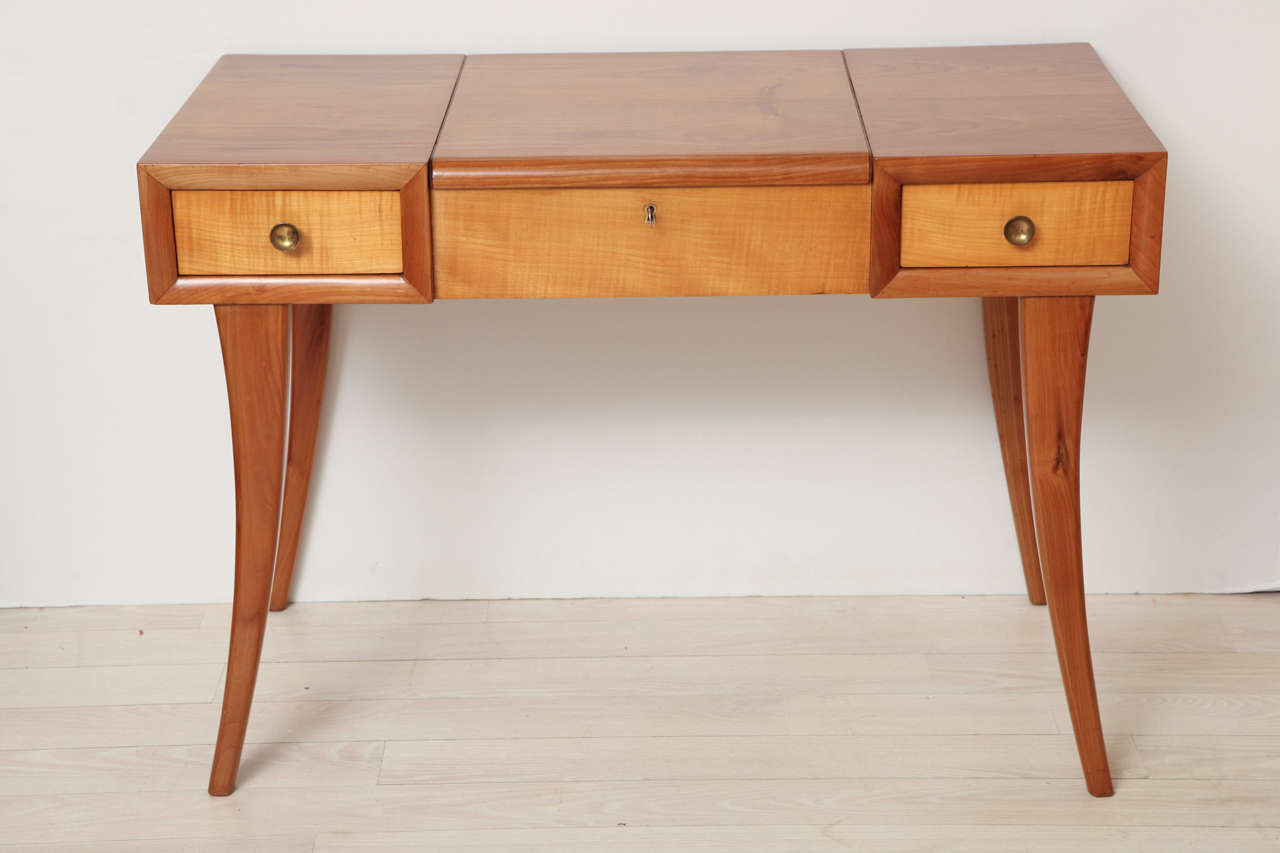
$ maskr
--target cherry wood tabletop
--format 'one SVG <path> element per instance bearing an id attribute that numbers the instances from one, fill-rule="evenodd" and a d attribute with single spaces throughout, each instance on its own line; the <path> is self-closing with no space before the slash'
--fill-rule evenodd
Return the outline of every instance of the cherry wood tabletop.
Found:
<path id="1" fill-rule="evenodd" d="M 848 50 L 845 55 L 871 146 L 877 158 L 1083 154 L 1096 155 L 1164 152 L 1162 146 L 1088 44 L 1072 44 Z"/>
<path id="2" fill-rule="evenodd" d="M 429 160 L 463 60 L 459 55 L 225 55 L 219 60 L 139 162 L 171 189 L 399 189 Z M 335 175 L 352 175 L 349 181 L 335 180 Z"/>
<path id="3" fill-rule="evenodd" d="M 846 72 L 838 51 L 737 52 L 503 55 L 468 55 L 433 160 L 432 186 L 441 189 L 479 188 L 779 185 L 866 183 L 869 179 L 869 153 Z"/>

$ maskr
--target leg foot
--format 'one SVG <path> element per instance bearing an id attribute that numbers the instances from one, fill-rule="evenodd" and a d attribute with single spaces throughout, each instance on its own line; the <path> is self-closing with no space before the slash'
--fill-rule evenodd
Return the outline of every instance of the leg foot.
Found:
<path id="1" fill-rule="evenodd" d="M 1021 299 L 1021 336 L 1029 457 L 1035 516 L 1045 588 L 1066 696 L 1087 787 L 1093 796 L 1110 796 L 1113 792 L 1101 726 L 1088 635 L 1084 597 L 1079 492 L 1079 455 L 1085 370 L 1094 298 L 1090 297 L 1029 297 Z"/>
<path id="2" fill-rule="evenodd" d="M 1004 468 L 1028 597 L 1032 604 L 1044 606 L 1046 599 L 1037 547 L 1028 470 L 1020 361 L 1019 307 L 1017 298 L 989 297 L 982 300 L 985 337 L 990 385 Z"/>
<path id="3" fill-rule="evenodd" d="M 215 307 L 227 380 L 234 462 L 236 505 L 236 553 L 234 602 L 224 699 L 209 786 L 211 795 L 224 796 L 234 790 L 261 654 L 275 551 L 285 437 L 288 306 L 219 305 Z"/>
<path id="4" fill-rule="evenodd" d="M 332 305 L 294 305 L 292 309 L 292 358 L 288 450 L 275 570 L 270 605 L 271 611 L 280 611 L 287 607 L 308 492 L 320 417 L 327 362 Z"/>

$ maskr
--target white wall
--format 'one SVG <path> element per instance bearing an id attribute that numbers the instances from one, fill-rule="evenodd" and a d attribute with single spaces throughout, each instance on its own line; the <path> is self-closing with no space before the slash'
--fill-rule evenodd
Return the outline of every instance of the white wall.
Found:
<path id="1" fill-rule="evenodd" d="M 1094 591 L 1231 591 L 1280 586 L 1280 376 L 1276 101 L 1280 4 L 1095 0 L 956 3 L 884 2 L 552 2 L 223 2 L 4 4 L 0 24 L 3 306 L 0 310 L 0 605 L 228 600 L 231 590 L 233 499 L 226 401 L 211 308 L 151 308 L 146 301 L 133 163 L 222 52 L 456 52 L 844 47 L 1090 40 L 1171 153 L 1161 296 L 1101 298 L 1095 317 L 1083 452 L 1086 581 Z M 444 303 L 421 307 L 342 307 L 337 310 L 329 399 L 297 587 L 299 599 L 1019 591 L 1021 580 L 989 403 L 977 301 L 871 301 L 864 296 L 697 300 Z"/>

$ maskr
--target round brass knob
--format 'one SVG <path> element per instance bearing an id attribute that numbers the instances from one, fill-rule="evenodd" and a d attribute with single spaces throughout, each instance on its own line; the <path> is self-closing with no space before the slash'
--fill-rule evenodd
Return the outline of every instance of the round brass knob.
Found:
<path id="1" fill-rule="evenodd" d="M 300 232 L 294 225 L 287 223 L 279 223 L 272 228 L 269 235 L 271 244 L 278 250 L 284 252 L 291 252 L 298 247 L 301 237 Z"/>
<path id="2" fill-rule="evenodd" d="M 1035 234 L 1035 223 L 1027 216 L 1015 216 L 1007 221 L 1003 230 L 1004 236 L 1009 243 L 1016 246 L 1025 246 L 1030 243 Z"/>

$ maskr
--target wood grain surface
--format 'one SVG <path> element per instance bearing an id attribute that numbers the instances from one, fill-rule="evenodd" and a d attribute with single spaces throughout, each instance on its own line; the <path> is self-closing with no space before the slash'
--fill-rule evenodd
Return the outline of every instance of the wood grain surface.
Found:
<path id="1" fill-rule="evenodd" d="M 1164 151 L 1160 143 L 1087 43 L 968 47 L 853 49 L 844 53 L 875 159 L 953 157 L 1028 158 L 1046 155 L 1097 155 Z"/>
<path id="2" fill-rule="evenodd" d="M 1091 45 L 1081 44 L 972 47 L 850 50 L 844 53 L 874 157 L 875 175 L 870 293 L 883 297 L 1063 295 L 1157 292 L 1165 150 L 1104 67 Z M 1127 262 L 1084 274 L 1072 266 L 1010 267 L 986 266 L 925 271 L 901 268 L 901 206 L 904 187 L 919 184 L 1134 180 L 1133 218 Z"/>
<path id="3" fill-rule="evenodd" d="M 902 187 L 902 231 L 900 264 L 904 267 L 1041 266 L 1122 265 L 1128 263 L 1133 186 L 1132 181 L 1092 181 L 1084 182 L 1046 182 L 910 185 Z M 1026 216 L 1035 223 L 1035 234 L 1029 245 L 1012 245 L 1003 234 L 1005 223 L 1014 216 Z"/>
<path id="4" fill-rule="evenodd" d="M 992 297 L 1148 294 L 1153 293 L 1135 271 L 1127 266 L 1053 266 L 1043 267 L 902 268 L 875 293 L 873 277 L 872 295 L 882 298 L 932 297 Z"/>
<path id="5" fill-rule="evenodd" d="M 695 53 L 492 55 L 461 56 L 224 56 L 139 163 L 150 299 L 163 305 L 208 301 L 424 302 L 433 298 L 428 179 L 438 188 L 654 188 L 848 184 L 870 180 L 869 134 L 877 164 L 869 287 L 875 296 L 926 296 L 1153 293 L 1158 285 L 1166 154 L 1088 44 L 966 48 Z M 915 275 L 901 268 L 901 187 L 920 183 L 1133 180 L 1129 262 L 1082 274 L 1075 260 L 1028 267 L 973 266 Z M 164 189 L 402 190 L 402 262 L 396 269 L 244 270 L 244 281 L 229 280 L 222 269 L 178 281 Z M 371 281 L 367 273 L 404 272 L 396 281 Z M 300 277 L 275 283 L 270 276 L 290 273 Z"/>
<path id="6" fill-rule="evenodd" d="M 1102 731 L 1085 608 L 1080 501 L 1080 443 L 1084 387 L 1094 296 L 1074 297 L 1034 297 L 1021 299 L 1022 360 L 1029 467 L 1041 567 L 1067 703 L 1088 791 L 1095 796 L 1112 796 L 1113 788 Z"/>
<path id="7" fill-rule="evenodd" d="M 291 305 L 290 399 L 288 425 L 288 445 L 270 609 L 279 612 L 287 606 L 299 546 L 319 427 L 328 357 L 332 312 L 332 305 Z"/>
<path id="8" fill-rule="evenodd" d="M 865 183 L 870 175 L 867 146 L 847 76 L 837 51 L 771 51 L 751 52 L 494 55 L 468 56 L 433 159 L 433 186 L 440 188 L 707 186 Z"/>
<path id="9" fill-rule="evenodd" d="M 864 185 L 809 187 L 617 189 L 433 190 L 436 295 L 441 298 L 479 298 L 631 296 L 674 296 L 865 292 L 870 189 Z M 645 207 L 655 207 L 655 223 L 645 223 Z"/>
<path id="10" fill-rule="evenodd" d="M 177 251 L 173 223 L 173 214 L 170 190 L 142 167 L 138 167 L 137 172 L 145 268 L 150 302 L 159 303 L 178 277 Z"/>
<path id="11" fill-rule="evenodd" d="M 175 190 L 247 190 L 264 189 L 287 190 L 395 190 L 400 188 L 424 167 L 419 163 L 361 164 L 288 164 L 284 165 L 262 164 L 203 164 L 149 165 L 141 167 L 149 174 L 166 186 Z"/>
<path id="12" fill-rule="evenodd" d="M 1028 597 L 1032 604 L 1044 605 L 1046 600 L 1037 546 L 1029 479 L 1022 386 L 1019 300 L 1007 297 L 988 297 L 982 299 L 983 322 L 989 381 L 1003 465 Z"/>
<path id="13" fill-rule="evenodd" d="M 195 168 L 163 170 L 165 176 L 187 175 L 186 181 L 199 180 L 201 165 L 291 166 L 296 174 L 322 174 L 322 170 L 297 167 L 372 166 L 380 182 L 388 173 L 383 166 L 427 163 L 463 58 L 456 55 L 225 55 L 216 64 L 140 160 L 146 166 L 190 166 Z M 413 174 L 410 170 L 394 188 L 398 188 Z M 260 172 L 271 180 L 278 172 Z M 349 182 L 349 170 L 338 171 Z M 332 188 L 308 185 L 309 189 Z"/>
<path id="14" fill-rule="evenodd" d="M 254 693 L 264 636 L 275 553 L 285 446 L 289 307 L 221 305 L 215 307 L 228 390 L 235 483 L 235 512 L 236 522 L 234 603 L 222 710 L 208 790 L 211 795 L 226 796 L 234 789 Z"/>
<path id="15" fill-rule="evenodd" d="M 1162 157 L 1135 179 L 1130 252 L 1130 267 L 1148 287 L 1151 293 L 1157 292 L 1160 274 L 1163 223 L 1167 168 L 1167 158 Z"/>
<path id="16" fill-rule="evenodd" d="M 1273 851 L 1280 840 L 1275 803 L 1280 787 L 1280 640 L 1274 596 L 1092 596 L 1087 600 L 1117 796 L 1093 801 L 1083 790 L 1044 609 L 1028 607 L 1023 596 L 449 601 L 298 603 L 273 617 L 264 656 L 315 663 L 308 683 L 289 678 L 287 667 L 263 667 L 263 693 L 341 693 L 353 667 L 333 665 L 335 652 L 375 669 L 396 650 L 448 679 L 453 698 L 263 701 L 255 707 L 237 797 L 209 799 L 201 790 L 218 710 L 210 700 L 226 648 L 230 604 L 0 609 L 0 695 L 29 707 L 0 707 L 0 837 L 17 853 L 61 853 L 415 853 L 420 850 L 684 853 L 947 850 L 959 853 Z M 867 673 L 877 653 L 908 663 L 909 670 L 878 694 L 846 695 L 843 666 Z M 647 693 L 655 674 L 725 692 L 693 695 Z M 797 684 L 812 679 L 800 693 L 750 692 L 773 676 Z M 591 688 L 616 663 L 603 695 Z M 47 656 L 60 648 L 71 654 L 62 665 Z M 348 691 L 382 689 L 368 678 Z M 821 650 L 851 652 L 820 662 Z M 198 687 L 205 699 L 179 702 Z"/>
<path id="17" fill-rule="evenodd" d="M 424 302 L 430 300 L 429 235 L 426 189 L 414 187 L 415 178 L 426 184 L 425 171 L 463 60 L 460 55 L 334 56 L 229 55 L 222 57 L 140 160 L 138 169 L 149 292 L 152 303 Z M 169 190 L 394 191 L 410 188 L 404 199 L 403 242 L 418 241 L 392 269 L 406 273 L 390 284 L 326 276 L 276 282 L 264 276 L 307 272 L 301 269 L 256 269 L 242 282 L 178 277 Z M 382 272 L 360 263 L 362 273 Z"/>
<path id="18" fill-rule="evenodd" d="M 433 276 L 429 173 L 429 167 L 424 165 L 400 190 L 400 207 L 401 239 L 404 278 L 418 293 L 419 301 L 431 302 L 433 295 Z"/>
<path id="19" fill-rule="evenodd" d="M 185 276 L 180 278 L 163 293 L 156 303 L 168 305 L 193 304 L 327 304 L 350 303 L 379 304 L 412 304 L 426 301 L 419 290 L 408 282 L 403 275 L 383 274 L 379 275 L 296 276 Z"/>
<path id="20" fill-rule="evenodd" d="M 182 191 L 172 192 L 179 274 L 186 275 L 303 275 L 374 274 L 403 271 L 402 248 L 400 193 L 383 191 Z M 301 241 L 293 251 L 279 251 L 268 238 L 273 227 L 281 223 L 293 224 L 300 231 Z"/>

